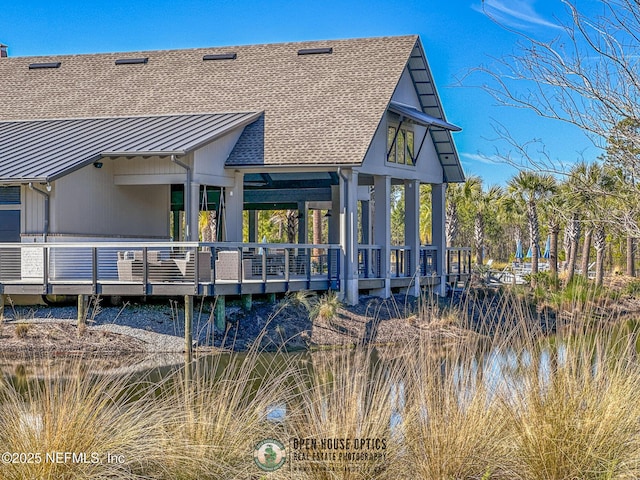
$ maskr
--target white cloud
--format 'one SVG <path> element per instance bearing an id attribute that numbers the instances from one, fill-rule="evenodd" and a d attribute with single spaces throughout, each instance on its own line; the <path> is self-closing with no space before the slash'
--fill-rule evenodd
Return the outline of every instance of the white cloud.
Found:
<path id="1" fill-rule="evenodd" d="M 488 14 L 488 15 L 507 26 L 517 28 L 530 28 L 533 26 L 541 26 L 551 28 L 560 28 L 560 26 L 545 19 L 535 11 L 533 4 L 536 0 L 482 0 L 482 5 L 473 4 L 472 8 L 477 11 Z"/>
<path id="2" fill-rule="evenodd" d="M 496 157 L 488 156 L 476 153 L 464 153 L 464 152 L 460 154 L 461 159 L 471 162 L 478 162 L 490 165 L 495 165 L 500 163 L 502 164 L 506 163 Z"/>

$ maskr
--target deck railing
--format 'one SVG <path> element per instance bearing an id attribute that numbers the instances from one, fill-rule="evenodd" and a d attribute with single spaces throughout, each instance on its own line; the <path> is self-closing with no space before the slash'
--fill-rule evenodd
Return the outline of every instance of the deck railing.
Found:
<path id="1" fill-rule="evenodd" d="M 446 253 L 446 271 L 447 275 L 451 276 L 453 275 L 461 277 L 467 276 L 471 274 L 471 247 L 459 247 L 457 248 L 447 248 Z"/>
<path id="2" fill-rule="evenodd" d="M 325 280 L 332 289 L 339 289 L 340 275 L 340 249 L 337 245 L 235 243 L 159 242 L 102 242 L 96 243 L 24 243 L 0 244 L 0 285 L 5 291 L 7 285 L 38 285 L 45 294 L 51 292 L 51 286 L 63 284 L 70 285 L 89 286 L 92 293 L 99 293 L 103 290 L 102 286 L 122 284 L 143 286 L 157 284 L 192 285 L 197 292 L 199 285 L 206 284 L 216 285 L 223 284 L 259 283 Z"/>
<path id="3" fill-rule="evenodd" d="M 377 245 L 358 245 L 358 268 L 359 278 L 383 278 L 381 264 L 381 247 Z M 389 249 L 390 269 L 391 277 L 395 278 L 412 276 L 415 272 L 411 264 L 411 247 L 405 246 L 391 246 Z M 420 246 L 419 269 L 420 276 L 431 276 L 437 274 L 437 259 L 438 247 L 430 245 Z"/>

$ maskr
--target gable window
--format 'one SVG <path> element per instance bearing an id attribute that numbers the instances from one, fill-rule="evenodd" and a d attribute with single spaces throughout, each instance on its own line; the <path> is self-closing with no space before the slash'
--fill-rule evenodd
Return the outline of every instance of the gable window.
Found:
<path id="1" fill-rule="evenodd" d="M 387 162 L 413 166 L 415 165 L 414 148 L 414 132 L 401 124 L 397 125 L 388 125 L 387 142 Z"/>

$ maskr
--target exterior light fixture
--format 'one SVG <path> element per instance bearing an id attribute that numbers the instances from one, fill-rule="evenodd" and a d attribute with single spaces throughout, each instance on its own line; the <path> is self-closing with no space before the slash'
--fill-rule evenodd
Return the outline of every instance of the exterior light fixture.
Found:
<path id="1" fill-rule="evenodd" d="M 103 163 L 99 161 L 97 161 L 93 163 L 93 166 L 98 169 L 101 169 L 103 165 Z"/>

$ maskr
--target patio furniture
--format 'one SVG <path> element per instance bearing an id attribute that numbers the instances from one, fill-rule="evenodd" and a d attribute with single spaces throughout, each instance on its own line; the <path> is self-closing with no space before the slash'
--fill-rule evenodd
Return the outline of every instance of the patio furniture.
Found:
<path id="1" fill-rule="evenodd" d="M 148 250 L 147 256 L 148 282 L 188 281 L 193 279 L 195 262 L 192 251 L 188 251 L 183 258 L 162 258 L 162 252 L 155 250 Z M 135 251 L 123 251 L 117 252 L 118 258 L 117 265 L 119 281 L 142 282 L 144 275 L 144 264 L 141 250 Z M 211 253 L 207 251 L 198 251 L 198 282 L 211 282 Z"/>
<path id="2" fill-rule="evenodd" d="M 240 252 L 237 250 L 222 250 L 217 252 L 217 258 L 215 262 L 215 280 L 224 280 L 239 281 L 239 277 L 238 273 L 240 258 Z M 250 279 L 253 275 L 253 266 L 251 258 L 246 258 L 242 260 L 242 275 L 243 279 Z"/>

